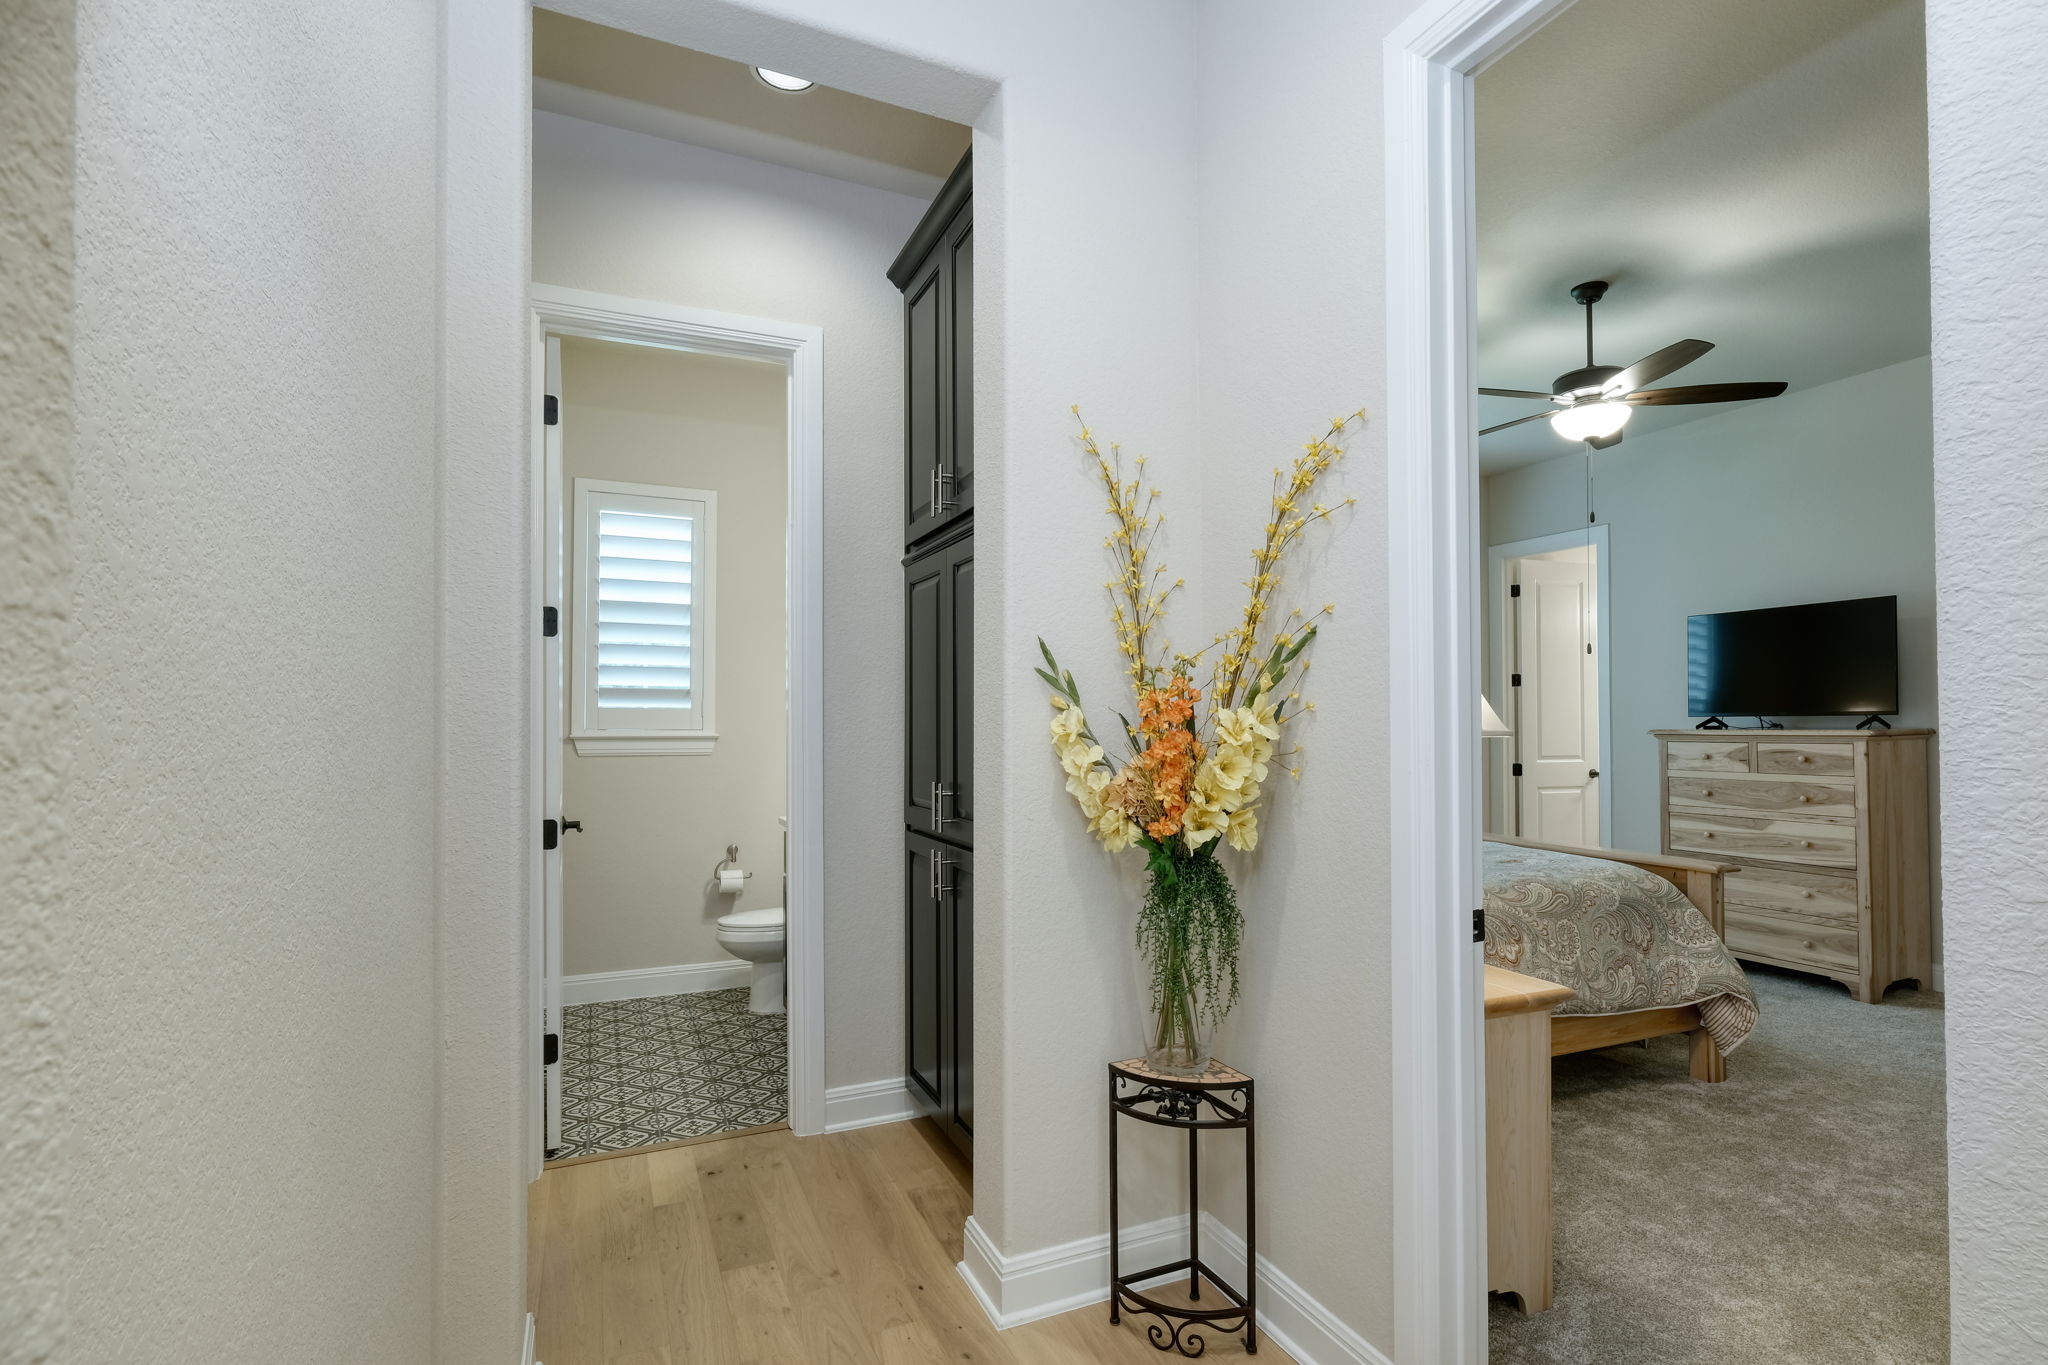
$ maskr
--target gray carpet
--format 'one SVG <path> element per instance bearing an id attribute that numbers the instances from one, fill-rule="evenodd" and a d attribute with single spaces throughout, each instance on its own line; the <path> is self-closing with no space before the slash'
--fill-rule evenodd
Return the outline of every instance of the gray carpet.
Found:
<path id="1" fill-rule="evenodd" d="M 1940 995 L 1897 989 L 1878 1006 L 1857 1004 L 1833 982 L 1757 967 L 1748 969 L 1762 1008 L 1759 1029 L 1730 1059 L 1727 1083 L 1707 1086 L 1688 1079 L 1684 1039 L 1676 1037 L 1559 1059 L 1554 1065 L 1556 1304 L 1548 1313 L 1526 1316 L 1496 1296 L 1491 1309 L 1491 1365 L 1729 1365 L 1937 1365 L 1948 1360 L 1943 1028 Z"/>

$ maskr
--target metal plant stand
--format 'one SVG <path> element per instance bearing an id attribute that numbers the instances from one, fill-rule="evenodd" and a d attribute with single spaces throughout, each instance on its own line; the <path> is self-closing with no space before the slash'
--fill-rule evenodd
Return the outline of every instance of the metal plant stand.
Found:
<path id="1" fill-rule="evenodd" d="M 1257 1353 L 1256 1300 L 1256 1191 L 1253 1084 L 1249 1076 L 1216 1062 L 1200 1077 L 1180 1077 L 1159 1072 L 1138 1059 L 1109 1064 L 1110 1265 L 1111 1279 L 1110 1321 L 1120 1322 L 1125 1311 L 1158 1318 L 1146 1328 L 1153 1347 L 1195 1358 L 1207 1348 L 1200 1326 L 1241 1336 L 1247 1353 Z M 1187 1258 L 1124 1275 L 1120 1266 L 1118 1192 L 1118 1119 L 1123 1116 L 1188 1132 L 1189 1161 L 1189 1242 Z M 1199 1141 L 1203 1130 L 1240 1129 L 1245 1133 L 1246 1287 L 1242 1293 L 1215 1274 L 1199 1257 Z M 1167 1304 L 1140 1291 L 1134 1285 L 1186 1271 L 1187 1291 L 1193 1306 Z M 1225 1300 L 1214 1308 L 1200 1306 L 1205 1287 Z"/>

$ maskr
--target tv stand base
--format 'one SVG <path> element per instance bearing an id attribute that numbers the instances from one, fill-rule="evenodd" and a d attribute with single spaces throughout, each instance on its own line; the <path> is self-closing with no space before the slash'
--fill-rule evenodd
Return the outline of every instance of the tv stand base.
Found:
<path id="1" fill-rule="evenodd" d="M 1891 730 L 1890 724 L 1877 714 L 1871 714 L 1857 724 L 1854 728 L 1858 730 Z"/>

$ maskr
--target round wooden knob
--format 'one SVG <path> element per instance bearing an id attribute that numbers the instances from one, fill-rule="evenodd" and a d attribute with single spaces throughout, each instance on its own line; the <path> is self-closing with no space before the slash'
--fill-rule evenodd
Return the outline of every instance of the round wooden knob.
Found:
<path id="1" fill-rule="evenodd" d="M 1809 803 L 1812 798 L 1808 795 L 1801 794 L 1798 798 L 1799 803 Z"/>
<path id="2" fill-rule="evenodd" d="M 1812 762 L 1812 759 L 1810 755 L 1799 755 L 1799 762 L 1803 764 Z"/>
<path id="3" fill-rule="evenodd" d="M 1809 840 L 1803 840 L 1802 843 L 1803 847 L 1810 848 L 1814 846 L 1813 841 Z"/>
<path id="4" fill-rule="evenodd" d="M 1709 797 L 1714 795 L 1713 789 L 1703 789 L 1702 796 Z"/>
<path id="5" fill-rule="evenodd" d="M 1814 893 L 1810 891 L 1806 891 L 1802 892 L 1803 899 L 1804 898 L 1810 899 L 1814 897 Z"/>
<path id="6" fill-rule="evenodd" d="M 1707 831 L 1704 835 L 1705 838 L 1710 839 L 1714 838 L 1715 834 L 1711 831 Z"/>
<path id="7" fill-rule="evenodd" d="M 1811 940 L 1803 940 L 1803 946 L 1807 949 L 1812 950 L 1816 948 L 1815 942 Z"/>

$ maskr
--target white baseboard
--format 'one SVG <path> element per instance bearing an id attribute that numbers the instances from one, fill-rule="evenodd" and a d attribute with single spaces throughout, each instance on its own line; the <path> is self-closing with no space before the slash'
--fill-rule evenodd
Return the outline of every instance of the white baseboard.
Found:
<path id="1" fill-rule="evenodd" d="M 1300 1365 L 1393 1365 L 1390 1358 L 1319 1302 L 1263 1255 L 1259 1257 L 1259 1323 L 1261 1331 Z M 1202 1214 L 1203 1262 L 1236 1287 L 1245 1284 L 1245 1247 L 1241 1237 L 1212 1214 Z"/>
<path id="2" fill-rule="evenodd" d="M 824 1132 L 833 1132 L 911 1119 L 920 1112 L 903 1080 L 899 1078 L 831 1088 L 826 1094 Z"/>
<path id="3" fill-rule="evenodd" d="M 1016 1256 L 1003 1256 L 971 1216 L 966 1223 L 960 1272 L 993 1324 L 1003 1329 L 1107 1301 L 1109 1275 L 1107 1234 Z M 1392 1360 L 1263 1257 L 1259 1257 L 1259 1329 L 1300 1365 L 1392 1365 Z M 1182 1215 L 1123 1230 L 1122 1262 L 1130 1267 L 1169 1262 L 1185 1256 L 1187 1220 Z M 1245 1283 L 1245 1248 L 1241 1237 L 1209 1213 L 1202 1214 L 1202 1260 L 1219 1275 L 1238 1287 Z"/>
<path id="4" fill-rule="evenodd" d="M 533 1313 L 526 1314 L 522 1355 L 522 1365 L 539 1365 L 534 1356 L 536 1345 L 536 1323 Z"/>
<path id="5" fill-rule="evenodd" d="M 751 965 L 737 958 L 713 962 L 567 976 L 560 979 L 562 1005 L 567 1006 L 711 991 L 749 986 Z"/>
<path id="6" fill-rule="evenodd" d="M 1016 1256 L 1004 1257 L 971 1216 L 966 1223 L 962 1260 L 958 1268 L 988 1316 L 1000 1330 L 1107 1301 L 1109 1276 L 1108 1238 L 1106 1233 Z M 1170 1261 L 1185 1256 L 1186 1217 L 1177 1216 L 1122 1230 L 1121 1263 L 1133 1267 Z"/>

